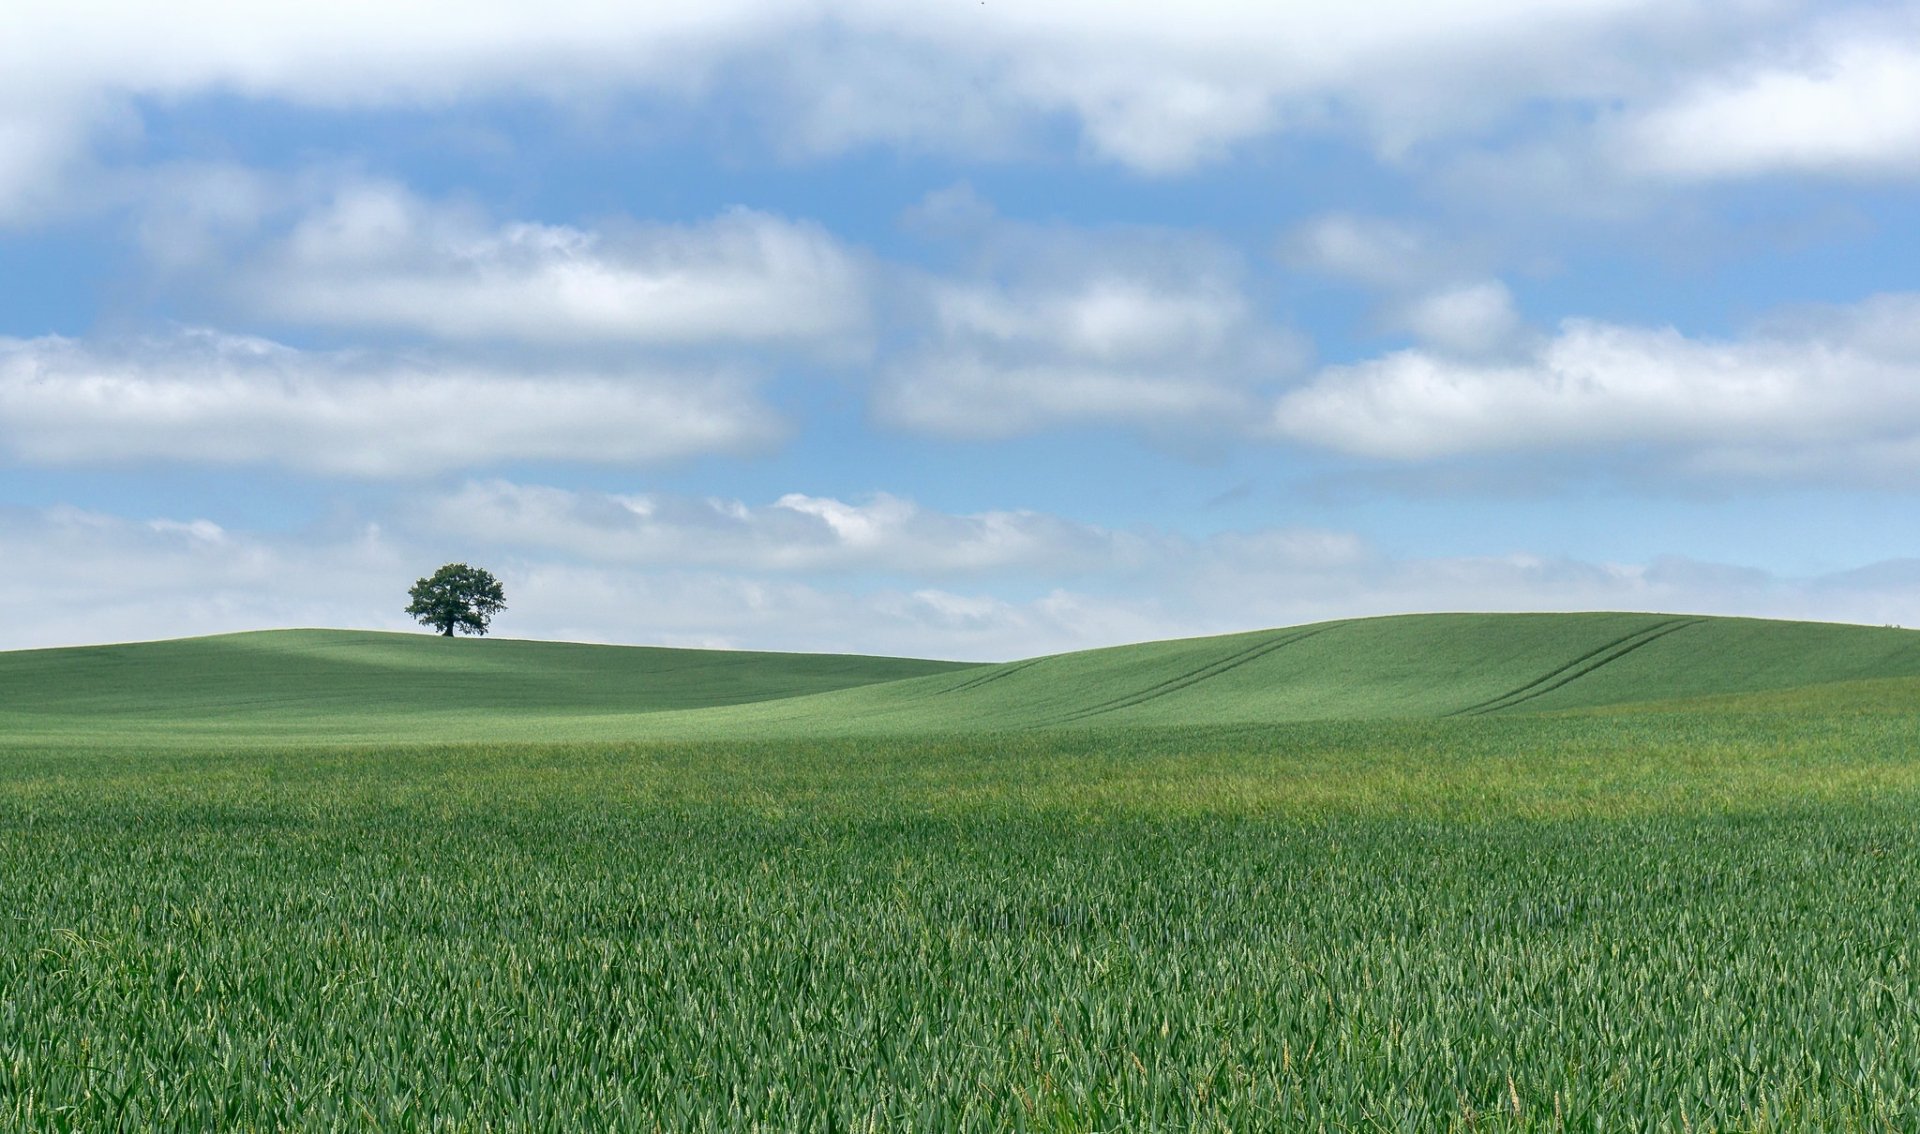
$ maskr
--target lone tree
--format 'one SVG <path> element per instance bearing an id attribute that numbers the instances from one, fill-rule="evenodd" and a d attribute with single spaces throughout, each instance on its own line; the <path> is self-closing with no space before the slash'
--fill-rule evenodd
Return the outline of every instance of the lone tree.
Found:
<path id="1" fill-rule="evenodd" d="M 504 592 L 498 580 L 488 571 L 461 563 L 443 565 L 432 576 L 417 580 L 409 592 L 412 601 L 405 612 L 416 617 L 420 623 L 434 627 L 444 636 L 453 637 L 457 630 L 480 635 L 486 634 L 492 616 L 505 608 Z"/>

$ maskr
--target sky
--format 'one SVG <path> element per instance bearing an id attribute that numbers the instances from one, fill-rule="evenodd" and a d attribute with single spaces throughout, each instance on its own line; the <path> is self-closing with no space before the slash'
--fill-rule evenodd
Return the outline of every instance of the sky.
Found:
<path id="1" fill-rule="evenodd" d="M 493 629 L 505 637 L 990 659 L 1346 617 L 1438 610 L 1654 610 L 1920 625 L 1920 3 L 1775 0 L 1137 2 L 1133 0 L 710 0 L 698 5 L 337 0 L 309 6 L 13 0 L 0 7 L 0 650 L 302 626 L 419 630 L 402 611 L 411 581 L 452 560 L 492 569 L 509 598 Z"/>

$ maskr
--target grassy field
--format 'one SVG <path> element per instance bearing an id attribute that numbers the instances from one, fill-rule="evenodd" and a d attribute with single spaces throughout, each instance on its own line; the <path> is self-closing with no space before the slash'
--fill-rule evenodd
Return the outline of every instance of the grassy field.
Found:
<path id="1" fill-rule="evenodd" d="M 1635 615 L 1388 618 L 966 669 L 871 659 L 720 655 L 306 633 L 0 656 L 0 1129 L 1914 1130 L 1920 1118 L 1920 633 Z"/>
<path id="2" fill-rule="evenodd" d="M 164 745 L 425 741 L 730 740 L 912 735 L 977 731 L 1434 718 L 1545 712 L 1667 699 L 1733 695 L 1875 679 L 1920 678 L 1920 632 L 1886 628 L 1645 614 L 1598 613 L 1562 615 L 1424 615 L 1360 620 L 1095 650 L 988 666 L 891 658 L 641 648 L 337 631 L 279 631 L 122 646 L 0 653 L 0 742 Z"/>
<path id="3" fill-rule="evenodd" d="M 555 735 L 632 736 L 635 715 L 778 700 L 872 683 L 967 670 L 964 663 L 859 656 L 625 647 L 353 631 L 293 630 L 99 647 L 0 652 L 0 736 L 12 741 L 124 741 L 147 745 L 177 741 L 251 744 L 306 739 L 494 739 L 507 734 L 545 739 Z"/>

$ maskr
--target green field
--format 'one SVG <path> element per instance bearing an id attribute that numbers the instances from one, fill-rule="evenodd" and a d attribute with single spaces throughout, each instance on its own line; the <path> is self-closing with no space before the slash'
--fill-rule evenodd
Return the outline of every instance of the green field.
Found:
<path id="1" fill-rule="evenodd" d="M 961 663 L 871 657 L 603 646 L 352 631 L 294 630 L 122 645 L 0 653 L 1 736 L 18 741 L 72 738 L 91 743 L 111 738 L 144 746 L 169 741 L 254 743 L 304 739 L 496 739 L 507 733 L 524 737 L 635 736 L 635 716 L 665 710 L 695 710 L 801 696 L 866 684 L 969 669 Z"/>
<path id="2" fill-rule="evenodd" d="M 836 656 L 715 653 L 309 630 L 0 656 L 0 1129 L 1427 1130 L 1916 1130 L 1920 1107 L 1920 632 L 1638 614 L 1408 616 L 1120 648 L 990 666 Z"/>

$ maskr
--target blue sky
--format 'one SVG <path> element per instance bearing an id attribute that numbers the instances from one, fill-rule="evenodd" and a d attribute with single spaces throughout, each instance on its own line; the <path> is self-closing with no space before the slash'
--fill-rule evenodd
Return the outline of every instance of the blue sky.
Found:
<path id="1" fill-rule="evenodd" d="M 405 586 L 454 558 L 495 569 L 511 600 L 495 629 L 508 636 L 989 658 L 1345 616 L 1446 609 L 1658 609 L 1887 623 L 1920 622 L 1915 493 L 1920 426 L 1920 4 L 1763 1 L 1702 5 L 1613 0 L 1268 5 L 720 0 L 685 11 L 620 4 L 330 4 L 297 14 L 195 1 L 158 6 L 22 0 L 0 17 L 0 649 L 305 625 L 402 629 Z"/>

